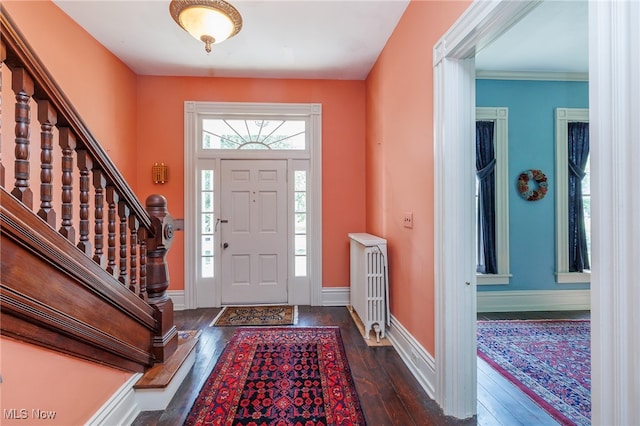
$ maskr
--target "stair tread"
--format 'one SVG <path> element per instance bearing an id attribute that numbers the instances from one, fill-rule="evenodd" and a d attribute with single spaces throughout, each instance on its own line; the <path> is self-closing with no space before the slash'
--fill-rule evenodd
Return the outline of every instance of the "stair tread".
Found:
<path id="1" fill-rule="evenodd" d="M 166 362 L 157 364 L 147 370 L 134 386 L 134 389 L 158 389 L 167 387 L 183 363 L 187 358 L 198 342 L 201 331 L 199 330 L 188 331 L 179 331 L 178 345 L 176 350 Z"/>

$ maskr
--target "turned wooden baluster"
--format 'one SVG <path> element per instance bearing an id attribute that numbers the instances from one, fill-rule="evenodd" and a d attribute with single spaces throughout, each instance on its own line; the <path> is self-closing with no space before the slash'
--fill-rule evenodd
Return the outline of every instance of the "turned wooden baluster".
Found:
<path id="1" fill-rule="evenodd" d="M 2 127 L 2 116 L 1 112 L 2 98 L 2 68 L 4 64 L 6 57 L 6 48 L 5 44 L 0 42 L 0 130 Z M 1 152 L 2 142 L 1 131 L 0 133 L 0 186 L 4 187 L 5 183 L 5 170 L 4 166 L 2 162 Z"/>
<path id="2" fill-rule="evenodd" d="M 130 271 L 129 278 L 130 276 L 129 288 L 132 292 L 136 293 L 137 287 L 137 257 L 138 235 L 139 222 L 135 215 L 131 215 L 129 218 L 130 242 L 129 246 L 130 254 Z"/>
<path id="3" fill-rule="evenodd" d="M 89 257 L 91 256 L 91 244 L 89 240 L 89 236 L 90 226 L 89 222 L 90 204 L 89 206 L 91 180 L 90 176 L 93 165 L 93 161 L 89 153 L 85 150 L 77 150 L 77 157 L 78 167 L 80 171 L 79 185 L 80 189 L 79 200 L 80 204 L 79 217 L 79 233 L 80 235 L 77 247 Z"/>
<path id="4" fill-rule="evenodd" d="M 41 125 L 41 166 L 40 179 L 41 183 L 40 188 L 40 208 L 37 214 L 50 225 L 55 228 L 56 224 L 56 214 L 53 208 L 52 202 L 53 196 L 53 187 L 52 183 L 53 177 L 52 171 L 53 167 L 53 128 L 57 123 L 57 112 L 48 100 L 38 101 L 38 119 Z"/>
<path id="5" fill-rule="evenodd" d="M 15 177 L 15 186 L 11 193 L 24 204 L 29 208 L 33 208 L 33 195 L 29 185 L 29 163 L 30 113 L 30 100 L 34 92 L 34 84 L 30 75 L 22 68 L 14 68 L 12 71 L 12 88 L 16 96 L 15 115 L 15 169 L 14 173 Z"/>
<path id="6" fill-rule="evenodd" d="M 119 200 L 119 196 L 113 186 L 107 186 L 106 195 L 108 206 L 108 248 L 107 272 L 115 277 L 117 276 L 116 263 L 116 206 Z"/>
<path id="7" fill-rule="evenodd" d="M 147 265 L 147 232 L 146 228 L 142 227 L 139 230 L 138 239 L 140 243 L 140 253 L 139 257 L 140 261 L 139 282 L 139 291 L 138 295 L 142 300 L 147 300 L 147 273 L 146 269 Z"/>
<path id="8" fill-rule="evenodd" d="M 95 193 L 95 201 L 94 219 L 95 223 L 94 228 L 94 234 L 95 250 L 93 260 L 104 269 L 106 269 L 106 260 L 103 249 L 104 247 L 104 193 L 106 185 L 106 180 L 103 173 L 100 169 L 93 169 L 93 182 Z"/>
<path id="9" fill-rule="evenodd" d="M 153 352 L 159 362 L 164 362 L 174 353 L 177 347 L 178 333 L 173 321 L 173 303 L 166 293 L 169 285 L 169 274 L 166 262 L 166 254 L 173 240 L 173 220 L 167 210 L 166 199 L 160 195 L 150 195 L 146 201 L 146 209 L 151 217 L 154 235 L 148 239 L 148 245 L 147 282 L 148 302 L 154 309 L 154 316 L 158 325 L 153 340 Z"/>
<path id="10" fill-rule="evenodd" d="M 123 200 L 118 203 L 118 213 L 120 221 L 120 258 L 119 263 L 120 269 L 119 280 L 123 285 L 127 286 L 128 282 L 127 269 L 127 219 L 129 215 L 129 208 L 124 200 Z"/>
<path id="11" fill-rule="evenodd" d="M 62 149 L 62 197 L 61 216 L 62 220 L 59 232 L 62 235 L 73 244 L 75 244 L 75 230 L 73 226 L 73 154 L 76 147 L 76 138 L 69 128 L 59 128 L 59 143 Z"/>

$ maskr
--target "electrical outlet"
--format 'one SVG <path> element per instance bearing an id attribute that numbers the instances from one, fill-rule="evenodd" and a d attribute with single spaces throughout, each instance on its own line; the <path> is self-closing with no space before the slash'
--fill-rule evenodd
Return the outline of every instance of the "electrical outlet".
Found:
<path id="1" fill-rule="evenodd" d="M 404 222 L 403 220 L 404 227 L 409 228 L 413 228 L 413 214 L 410 212 L 408 212 L 404 214 Z"/>

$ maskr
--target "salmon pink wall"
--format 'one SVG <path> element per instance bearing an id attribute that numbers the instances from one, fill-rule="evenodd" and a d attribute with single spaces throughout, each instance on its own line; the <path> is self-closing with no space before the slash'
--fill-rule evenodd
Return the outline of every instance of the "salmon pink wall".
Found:
<path id="1" fill-rule="evenodd" d="M 434 264 L 433 109 L 433 46 L 468 6 L 469 1 L 414 1 L 410 3 L 366 81 L 367 94 L 366 109 L 367 130 L 366 145 L 367 197 L 367 232 L 387 238 L 389 254 L 391 312 L 399 321 L 431 354 L 435 354 L 434 283 Z M 414 225 L 412 229 L 403 227 L 404 213 L 413 213 Z"/>
<path id="2" fill-rule="evenodd" d="M 293 80 L 167 77 L 139 76 L 137 88 L 138 110 L 137 157 L 139 161 L 137 193 L 143 198 L 157 191 L 167 197 L 170 211 L 174 218 L 184 218 L 184 101 L 295 103 L 321 103 L 323 119 L 322 131 L 323 181 L 323 287 L 349 286 L 349 250 L 347 232 L 364 232 L 365 223 L 365 81 Z M 170 290 L 184 289 L 184 233 L 178 232 L 168 257 L 171 279 Z M 167 163 L 170 176 L 168 184 L 156 185 L 151 182 L 151 167 L 155 161 Z"/>
<path id="3" fill-rule="evenodd" d="M 3 0 L 2 5 L 53 77 L 128 181 L 135 184 L 135 128 L 136 124 L 135 91 L 136 77 L 133 72 L 49 1 L 25 1 Z M 2 370 L 3 382 L 0 388 L 3 392 L 0 401 L 2 410 L 14 408 L 21 409 L 41 408 L 57 412 L 55 421 L 48 420 L 42 423 L 64 425 L 83 424 L 132 374 L 43 350 L 37 347 L 3 338 L 1 342 Z M 4 132 L 14 126 L 3 126 L 3 159 L 12 158 L 12 149 L 6 149 L 7 142 L 11 147 L 12 135 Z M 10 83 L 5 80 L 3 84 L 3 103 L 12 102 L 12 97 L 4 94 Z M 34 196 L 38 194 L 38 175 L 32 173 L 31 186 L 35 185 Z M 32 131 L 32 147 L 39 147 L 37 129 Z M 17 421 L 14 424 L 34 424 L 33 418 Z M 38 156 L 36 148 L 32 148 L 31 158 Z M 36 122 L 37 113 L 34 109 L 31 122 Z M 3 124 L 12 120 L 3 114 Z M 7 174 L 7 182 L 12 183 L 12 176 Z M 12 110 L 3 106 L 3 112 Z M 1 423 L 10 422 L 4 417 Z"/>
<path id="4" fill-rule="evenodd" d="M 131 374 L 90 362 L 84 361 L 7 338 L 0 338 L 0 363 L 2 367 L 2 384 L 0 388 L 0 409 L 3 425 L 76 425 L 85 424 L 104 403 L 108 399 L 130 378 Z M 44 420 L 38 419 L 33 410 L 39 410 L 55 413 L 55 417 Z M 17 410 L 18 419 L 8 419 L 6 412 L 13 409 Z"/>
<path id="5" fill-rule="evenodd" d="M 33 1 L 3 0 L 4 7 L 59 86 L 80 114 L 83 120 L 114 162 L 127 181 L 134 187 L 135 181 L 135 147 L 136 105 L 133 96 L 135 92 L 136 76 L 129 68 L 73 21 L 49 0 Z M 32 118 L 33 122 L 37 116 L 34 112 Z"/>

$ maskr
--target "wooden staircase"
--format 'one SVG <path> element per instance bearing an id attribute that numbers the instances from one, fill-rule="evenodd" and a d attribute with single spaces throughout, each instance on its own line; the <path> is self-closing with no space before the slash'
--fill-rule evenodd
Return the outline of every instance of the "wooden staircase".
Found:
<path id="1" fill-rule="evenodd" d="M 141 388 L 157 382 L 151 379 L 161 377 L 162 386 L 166 387 L 195 345 L 198 336 L 180 335 L 173 322 L 173 304 L 166 291 L 169 285 L 166 256 L 173 239 L 173 220 L 167 209 L 166 199 L 160 195 L 148 196 L 144 207 L 62 91 L 51 77 L 3 8 L 0 18 L 0 84 L 10 86 L 15 98 L 15 105 L 8 105 L 9 99 L 2 99 L 2 126 L 15 126 L 14 141 L 1 141 L 0 164 L 0 332 L 4 336 L 126 371 L 145 374 L 140 383 Z"/>

